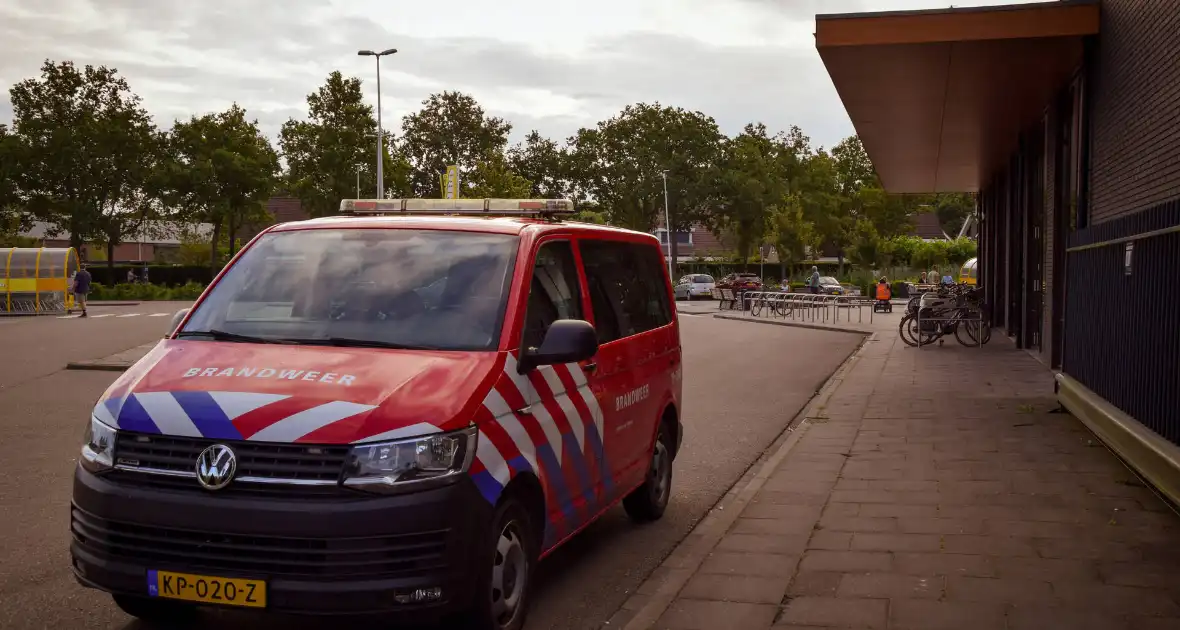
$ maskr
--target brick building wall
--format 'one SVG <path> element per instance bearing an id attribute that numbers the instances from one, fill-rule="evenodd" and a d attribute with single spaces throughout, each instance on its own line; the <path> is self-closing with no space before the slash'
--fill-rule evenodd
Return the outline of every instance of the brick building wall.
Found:
<path id="1" fill-rule="evenodd" d="M 1090 58 L 1087 76 L 1088 136 L 1088 211 L 1083 213 L 1077 229 L 1070 229 L 1066 271 L 1064 373 L 1174 444 L 1180 444 L 1180 407 L 1175 404 L 1176 385 L 1180 378 L 1180 292 L 1174 290 L 1180 264 L 1180 210 L 1180 4 L 1175 0 L 1105 0 L 1102 4 L 1102 29 Z"/>
<path id="2" fill-rule="evenodd" d="M 1125 214 L 1138 211 L 1180 196 L 1180 3 L 1175 0 L 1107 0 L 1102 3 L 1101 35 L 1091 76 L 1090 117 L 1090 221 L 1097 223 Z"/>

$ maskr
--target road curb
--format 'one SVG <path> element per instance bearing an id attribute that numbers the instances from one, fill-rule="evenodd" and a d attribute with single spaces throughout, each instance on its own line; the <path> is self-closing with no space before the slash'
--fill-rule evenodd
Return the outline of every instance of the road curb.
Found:
<path id="1" fill-rule="evenodd" d="M 833 325 L 829 325 L 813 323 L 769 320 L 758 319 L 751 317 L 723 314 L 713 314 L 714 318 L 763 324 L 809 329 L 856 334 L 861 335 L 872 335 L 876 332 L 869 329 L 840 327 Z"/>
<path id="2" fill-rule="evenodd" d="M 82 361 L 80 362 L 71 362 L 67 364 L 65 369 L 72 370 L 109 371 L 119 372 L 126 371 L 130 366 L 130 364 L 98 361 Z"/>
<path id="3" fill-rule="evenodd" d="M 680 592 L 770 477 L 802 437 L 811 424 L 808 419 L 816 417 L 855 364 L 867 343 L 878 340 L 877 332 L 865 333 L 859 344 L 829 377 L 817 393 L 795 417 L 785 430 L 775 441 L 778 445 L 772 454 L 755 464 L 756 472 L 746 474 L 722 498 L 660 565 L 667 568 L 666 577 L 649 576 L 637 591 L 652 593 L 623 626 L 623 630 L 650 630 L 673 603 Z"/>
<path id="4" fill-rule="evenodd" d="M 102 358 L 68 362 L 65 369 L 70 370 L 113 371 L 119 372 L 125 371 L 149 353 L 159 342 L 154 342 L 137 346 Z"/>

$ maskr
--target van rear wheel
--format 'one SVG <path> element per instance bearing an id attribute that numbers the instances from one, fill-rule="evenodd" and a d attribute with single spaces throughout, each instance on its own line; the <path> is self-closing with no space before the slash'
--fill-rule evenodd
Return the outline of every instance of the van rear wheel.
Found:
<path id="1" fill-rule="evenodd" d="M 671 495 L 672 475 L 672 455 L 673 451 L 672 438 L 662 423 L 651 457 L 647 478 L 642 485 L 624 498 L 623 505 L 628 515 L 637 522 L 646 522 L 660 519 L 665 511 Z"/>

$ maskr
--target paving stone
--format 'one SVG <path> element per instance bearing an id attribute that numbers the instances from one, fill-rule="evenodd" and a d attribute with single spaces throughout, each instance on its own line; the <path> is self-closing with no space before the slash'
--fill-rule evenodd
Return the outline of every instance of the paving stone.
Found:
<path id="1" fill-rule="evenodd" d="M 803 556 L 800 562 L 800 570 L 812 571 L 863 572 L 877 571 L 886 572 L 891 570 L 893 561 L 891 553 L 868 551 L 837 551 L 809 550 Z"/>
<path id="2" fill-rule="evenodd" d="M 863 628 L 886 628 L 888 603 L 886 599 L 875 599 L 840 597 L 808 597 L 791 598 L 784 606 L 780 620 L 785 623 L 809 625 Z"/>
<path id="3" fill-rule="evenodd" d="M 702 573 L 693 577 L 679 594 L 680 598 L 779 605 L 785 595 L 789 578 L 785 577 L 775 578 L 755 576 L 709 574 Z"/>
<path id="4" fill-rule="evenodd" d="M 655 624 L 656 629 L 677 630 L 716 630 L 720 628 L 740 628 L 744 630 L 757 630 L 771 627 L 779 607 L 774 605 L 683 599 L 676 599 Z"/>
<path id="5" fill-rule="evenodd" d="M 945 577 L 941 576 L 923 577 L 904 575 L 893 573 L 849 573 L 842 576 L 837 592 L 840 597 L 861 597 L 895 599 L 939 599 L 943 594 Z"/>
<path id="6" fill-rule="evenodd" d="M 787 595 L 791 597 L 810 596 L 834 597 L 839 587 L 843 574 L 835 571 L 817 571 L 801 570 L 794 577 L 788 588 Z"/>
<path id="7" fill-rule="evenodd" d="M 1002 604 L 971 602 L 936 601 L 921 599 L 896 599 L 890 601 L 890 622 L 893 627 L 920 630 L 1001 630 L 1005 628 L 1005 609 Z M 1060 627 L 1067 626 L 1044 626 L 1042 630 Z"/>
<path id="8" fill-rule="evenodd" d="M 995 602 L 1005 604 L 1023 603 L 1044 604 L 1052 604 L 1056 602 L 1051 584 L 1047 581 L 1032 580 L 1019 578 L 993 578 L 955 575 L 947 577 L 946 592 L 946 600 L 953 601 Z"/>
<path id="9" fill-rule="evenodd" d="M 794 574 L 798 563 L 798 557 L 789 555 L 714 551 L 704 560 L 699 569 L 699 573 L 720 574 L 775 578 L 789 578 Z"/>
<path id="10" fill-rule="evenodd" d="M 727 551 L 795 555 L 802 553 L 806 547 L 809 535 L 804 534 L 782 535 L 760 534 L 745 534 L 731 533 L 725 535 L 715 548 L 720 551 Z"/>
<path id="11" fill-rule="evenodd" d="M 940 551 L 942 543 L 940 536 L 933 534 L 898 534 L 876 533 L 856 533 L 853 537 L 851 546 L 852 550 L 872 551 L 909 552 L 935 552 Z"/>

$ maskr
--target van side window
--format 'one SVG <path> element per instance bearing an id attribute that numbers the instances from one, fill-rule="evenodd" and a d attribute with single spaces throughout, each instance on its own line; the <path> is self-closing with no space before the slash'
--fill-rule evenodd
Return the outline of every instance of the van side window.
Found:
<path id="1" fill-rule="evenodd" d="M 664 281 L 659 252 L 653 247 L 629 243 L 585 240 L 580 242 L 599 342 L 604 343 L 644 332 L 668 324 L 671 320 L 671 308 Z"/>
<path id="2" fill-rule="evenodd" d="M 545 243 L 538 252 L 531 278 L 523 340 L 524 348 L 535 348 L 540 346 L 549 327 L 556 321 L 562 319 L 584 319 L 582 314 L 580 286 L 570 243 L 566 241 Z"/>

